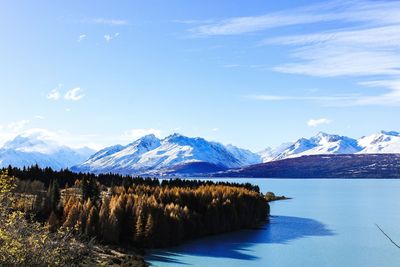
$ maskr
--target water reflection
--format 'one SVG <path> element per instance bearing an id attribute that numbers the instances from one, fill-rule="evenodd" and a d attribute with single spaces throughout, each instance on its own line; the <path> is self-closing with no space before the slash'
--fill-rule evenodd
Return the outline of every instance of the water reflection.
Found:
<path id="1" fill-rule="evenodd" d="M 252 246 L 259 244 L 285 244 L 300 238 L 315 236 L 329 236 L 334 235 L 333 231 L 329 230 L 325 225 L 313 219 L 285 216 L 271 216 L 270 223 L 265 225 L 262 229 L 252 230 L 245 230 L 233 233 L 215 236 L 197 240 L 190 242 L 178 247 L 160 250 L 149 251 L 149 255 L 146 259 L 153 262 L 164 262 L 187 265 L 179 260 L 179 256 L 184 255 L 204 256 L 211 257 L 225 258 L 245 260 L 254 260 L 259 258 L 251 254 Z"/>

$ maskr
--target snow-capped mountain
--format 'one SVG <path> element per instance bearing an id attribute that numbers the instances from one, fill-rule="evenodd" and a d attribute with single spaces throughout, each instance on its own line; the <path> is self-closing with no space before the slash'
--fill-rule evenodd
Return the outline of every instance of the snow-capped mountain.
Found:
<path id="1" fill-rule="evenodd" d="M 357 140 L 348 137 L 328 134 L 321 132 L 315 136 L 310 138 L 311 139 L 302 138 L 298 140 L 292 145 L 290 146 L 274 159 L 275 160 L 297 156 L 307 155 L 328 154 L 351 154 L 356 153 L 362 150 L 362 148 L 358 146 Z"/>
<path id="2" fill-rule="evenodd" d="M 381 153 L 400 153 L 400 133 L 392 131 L 390 132 L 381 131 L 381 132 L 360 138 L 361 139 L 354 139 L 349 137 L 330 134 L 321 132 L 310 138 L 301 138 L 292 144 L 286 143 L 274 149 L 268 148 L 260 152 L 259 152 L 264 162 L 274 161 L 287 158 L 299 157 L 306 155 L 340 154 L 358 154 Z"/>
<path id="3" fill-rule="evenodd" d="M 159 139 L 155 136 L 151 134 L 143 137 L 125 146 L 117 145 L 105 148 L 97 152 L 84 162 L 72 168 L 74 170 L 78 170 L 84 172 L 104 173 L 105 172 L 121 172 L 123 173 L 131 171 L 136 168 L 143 169 L 138 163 L 144 153 L 148 152 L 160 146 L 161 144 Z"/>
<path id="4" fill-rule="evenodd" d="M 37 163 L 41 167 L 50 167 L 57 170 L 63 168 L 70 167 L 81 162 L 89 157 L 94 151 L 86 147 L 75 149 L 65 146 L 60 145 L 53 141 L 46 139 L 38 133 L 32 134 L 22 134 L 7 142 L 0 149 L 0 167 L 5 167 L 9 165 L 16 167 L 30 166 Z"/>
<path id="5" fill-rule="evenodd" d="M 250 150 L 239 148 L 230 144 L 226 146 L 226 148 L 230 153 L 234 155 L 234 157 L 240 161 L 240 165 L 244 166 L 249 165 L 256 164 L 262 162 L 262 158 L 261 155 L 251 152 Z"/>
<path id="6" fill-rule="evenodd" d="M 96 153 L 86 161 L 74 167 L 73 170 L 80 171 L 86 171 L 95 173 L 114 172 L 125 174 L 154 172 L 156 170 L 168 170 L 178 166 L 181 168 L 184 165 L 190 164 L 207 163 L 207 168 L 210 168 L 210 164 L 216 166 L 226 168 L 235 168 L 262 162 L 260 156 L 247 150 L 242 149 L 232 146 L 225 146 L 216 142 L 211 142 L 199 137 L 192 138 L 177 134 L 173 134 L 161 140 L 153 135 L 147 135 L 126 146 L 116 146 L 104 149 Z"/>
<path id="7" fill-rule="evenodd" d="M 268 162 L 274 160 L 274 158 L 278 157 L 279 155 L 293 144 L 292 142 L 288 142 L 282 144 L 277 147 L 273 148 L 269 147 L 257 153 L 260 155 L 262 160 L 262 162 Z"/>
<path id="8" fill-rule="evenodd" d="M 387 132 L 382 130 L 381 132 L 360 138 L 358 141 L 359 146 L 363 148 L 359 153 L 400 153 L 400 133 L 393 131 Z"/>
<path id="9" fill-rule="evenodd" d="M 213 172 L 234 168 L 239 168 L 264 162 L 270 162 L 288 158 L 293 158 L 308 155 L 362 154 L 393 153 L 400 153 L 400 132 L 388 132 L 382 131 L 377 133 L 357 139 L 344 136 L 329 134 L 321 132 L 310 138 L 300 138 L 295 142 L 285 143 L 275 148 L 268 148 L 256 154 L 248 150 L 231 145 L 225 146 L 216 142 L 211 142 L 199 137 L 194 138 L 176 134 L 160 139 L 153 135 L 147 135 L 127 145 L 117 145 L 105 148 L 95 153 L 89 148 L 74 149 L 61 145 L 38 134 L 23 134 L 4 144 L 0 149 L 0 167 L 11 165 L 18 167 L 29 166 L 36 163 L 42 167 L 50 166 L 54 169 L 70 168 L 74 171 L 101 173 L 111 172 L 125 174 L 167 174 L 176 173 L 187 174 Z"/>

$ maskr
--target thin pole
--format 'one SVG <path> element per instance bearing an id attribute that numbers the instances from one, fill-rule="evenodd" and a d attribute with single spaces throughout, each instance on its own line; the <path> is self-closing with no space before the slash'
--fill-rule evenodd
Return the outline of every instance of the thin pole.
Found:
<path id="1" fill-rule="evenodd" d="M 400 248 L 400 246 L 393 241 L 379 226 L 378 224 L 375 224 L 380 231 L 389 239 L 391 243 L 392 243 L 398 248 Z"/>

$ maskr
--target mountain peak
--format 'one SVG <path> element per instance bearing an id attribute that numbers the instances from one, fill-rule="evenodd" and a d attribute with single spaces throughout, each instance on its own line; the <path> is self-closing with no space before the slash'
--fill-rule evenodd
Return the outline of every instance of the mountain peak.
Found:
<path id="1" fill-rule="evenodd" d="M 396 131 L 385 131 L 384 130 L 380 131 L 381 134 L 393 136 L 400 136 L 400 133 Z"/>
<path id="2" fill-rule="evenodd" d="M 147 135 L 146 135 L 136 140 L 134 143 L 149 143 L 160 142 L 160 139 L 158 138 L 153 134 L 149 134 Z"/>
<path id="3" fill-rule="evenodd" d="M 188 137 L 178 133 L 174 133 L 174 134 L 167 136 L 163 141 L 175 143 L 182 144 L 182 145 L 188 143 L 194 142 L 200 140 L 204 140 L 203 138 L 195 137 Z"/>
<path id="4" fill-rule="evenodd" d="M 332 136 L 332 134 L 329 134 L 325 132 L 321 131 L 320 131 L 315 135 L 318 136 Z"/>
<path id="5" fill-rule="evenodd" d="M 153 134 L 150 134 L 143 136 L 140 138 L 138 139 L 145 140 L 152 140 L 157 139 L 158 141 L 158 138 Z"/>

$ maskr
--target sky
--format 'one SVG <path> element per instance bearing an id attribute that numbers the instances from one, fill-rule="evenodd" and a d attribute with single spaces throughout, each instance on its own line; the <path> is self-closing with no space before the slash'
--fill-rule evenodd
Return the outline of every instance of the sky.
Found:
<path id="1" fill-rule="evenodd" d="M 308 1 L 214 0 L 84 1 L 19 1 L 0 1 L 0 91 L 1 101 L 0 124 L 0 145 L 18 134 L 38 132 L 61 143 L 72 146 L 88 146 L 96 149 L 115 144 L 126 144 L 144 135 L 152 133 L 160 138 L 176 132 L 190 136 L 199 136 L 226 144 L 231 144 L 257 151 L 302 137 L 310 137 L 320 131 L 357 138 L 382 130 L 399 130 L 400 104 L 400 1 Z"/>

